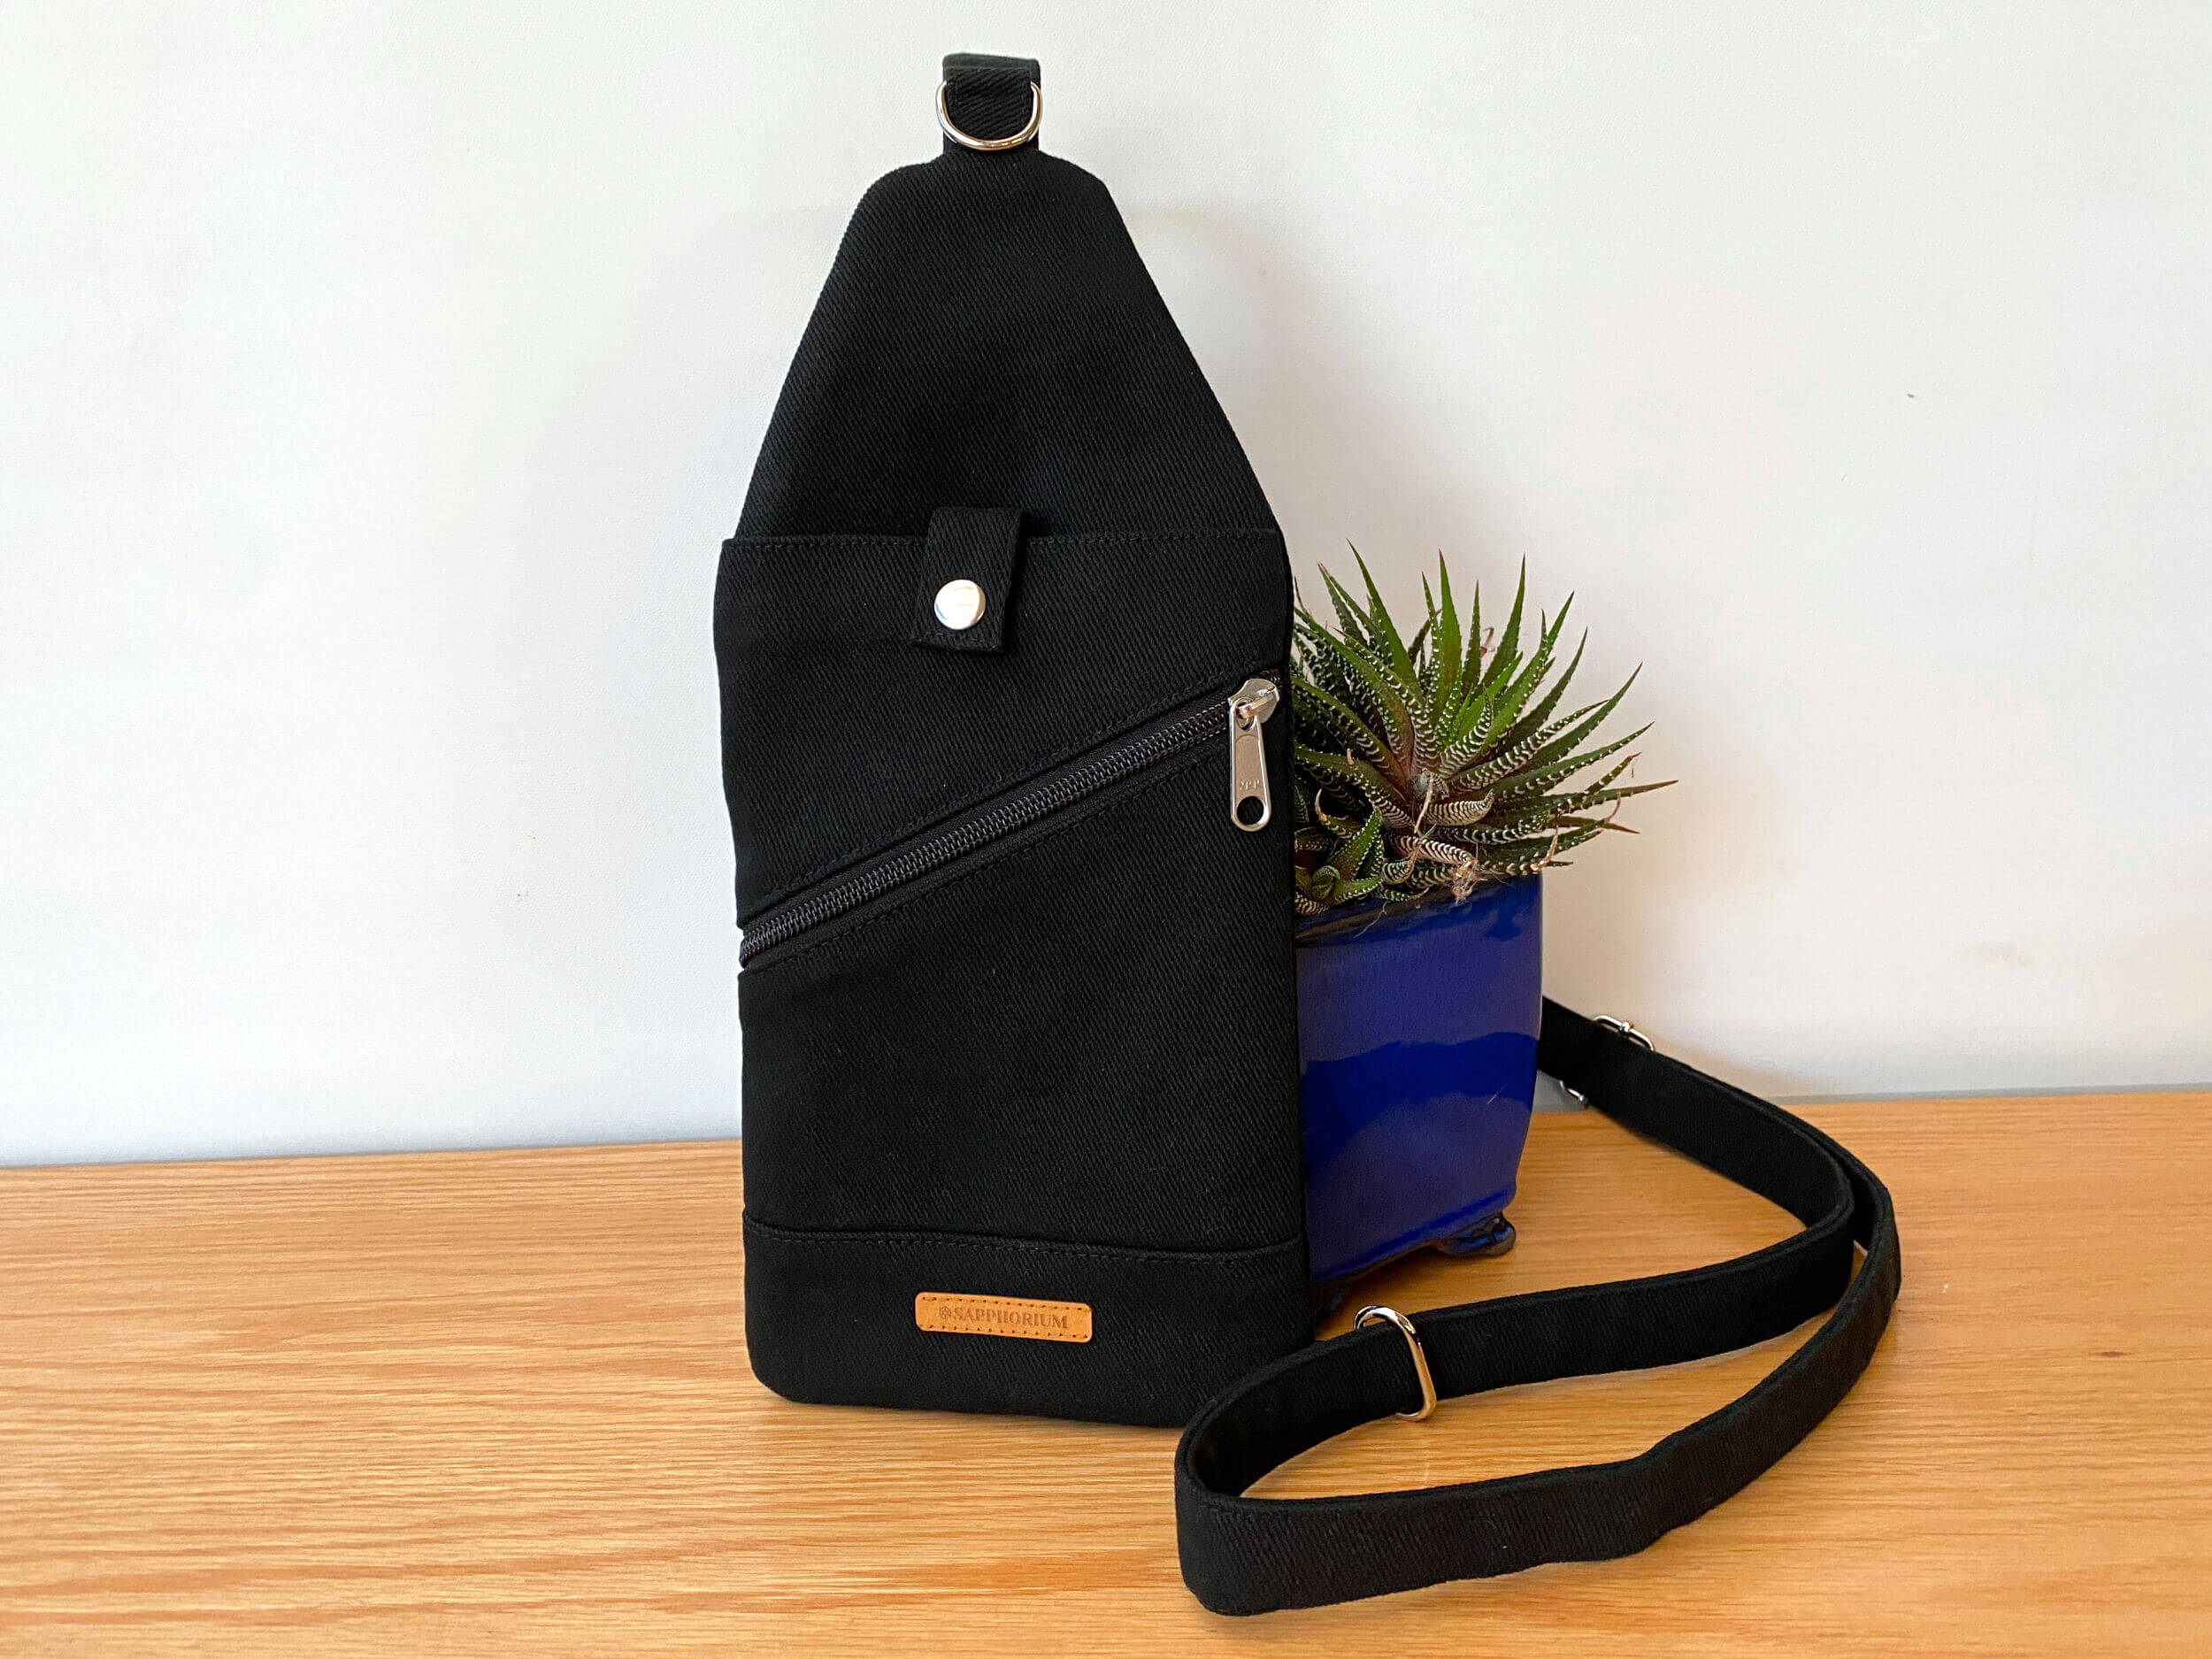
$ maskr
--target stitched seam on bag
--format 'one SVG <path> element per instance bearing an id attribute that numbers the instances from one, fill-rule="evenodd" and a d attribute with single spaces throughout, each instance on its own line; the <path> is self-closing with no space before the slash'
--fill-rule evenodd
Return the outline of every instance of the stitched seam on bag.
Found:
<path id="1" fill-rule="evenodd" d="M 1247 527 L 1208 530 L 1149 531 L 1140 530 L 1079 532 L 1024 537 L 1025 546 L 1060 547 L 1094 543 L 1157 541 L 1161 541 L 1264 537 L 1282 539 L 1280 529 Z M 817 533 L 779 535 L 732 535 L 722 544 L 726 549 L 757 546 L 841 545 L 851 547 L 884 546 L 918 548 L 926 544 L 927 536 L 889 533 Z"/>
<path id="2" fill-rule="evenodd" d="M 811 952 L 843 943 L 865 929 L 918 901 L 945 892 L 988 871 L 1002 860 L 1041 846 L 1078 826 L 1096 811 L 1116 803 L 1133 800 L 1207 758 L 1211 745 L 1202 744 L 1187 756 L 1162 764 L 1157 772 L 1063 809 L 1065 818 L 1032 838 L 983 849 L 972 855 L 979 862 L 949 879 L 902 896 L 885 895 L 879 910 L 854 912 L 826 925 L 839 929 L 833 935 L 808 943 L 771 947 L 744 970 L 750 972 L 797 959 Z"/>
<path id="3" fill-rule="evenodd" d="M 805 888 L 831 880 L 849 871 L 892 855 L 900 842 L 935 825 L 972 815 L 987 802 L 1052 770 L 1071 759 L 1156 721 L 1177 708 L 1193 702 L 1214 686 L 1224 686 L 1223 701 L 1227 702 L 1226 677 L 1210 674 L 1174 691 L 1133 718 L 1122 715 L 1090 733 L 1074 739 L 1021 772 L 1010 772 L 989 780 L 966 804 L 946 810 L 933 810 L 895 827 L 879 848 L 849 856 L 838 855 L 833 862 L 815 866 L 763 900 L 752 914 L 756 919 L 800 896 Z"/>
<path id="4" fill-rule="evenodd" d="M 1204 540 L 1238 538 L 1283 538 L 1279 529 L 1244 528 L 1161 532 L 1139 530 L 1081 532 L 1042 536 L 1031 539 L 1039 544 L 1077 545 L 1094 543 L 1122 543 L 1136 541 Z"/>
<path id="5" fill-rule="evenodd" d="M 1305 1245 L 1302 1234 L 1270 1244 L 1216 1249 L 1202 1248 L 1179 1248 L 1075 1244 L 985 1234 L 929 1232 L 922 1230 L 847 1230 L 793 1228 L 763 1221 L 748 1213 L 743 1216 L 743 1226 L 781 1240 L 799 1243 L 902 1244 L 947 1245 L 976 1248 L 1118 1259 L 1200 1263 L 1271 1256 Z"/>

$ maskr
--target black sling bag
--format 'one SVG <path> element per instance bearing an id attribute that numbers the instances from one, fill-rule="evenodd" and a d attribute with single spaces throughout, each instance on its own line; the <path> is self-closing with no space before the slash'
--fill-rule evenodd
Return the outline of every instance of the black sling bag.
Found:
<path id="1" fill-rule="evenodd" d="M 747 1344 L 758 1379 L 792 1400 L 1187 1425 L 1174 1466 L 1182 1572 L 1206 1607 L 1232 1614 L 1327 1603 L 1543 1563 L 1630 1554 L 1735 1493 L 1803 1437 L 1853 1385 L 1886 1325 L 1901 1271 L 1889 1195 L 1858 1160 L 1793 1116 L 1655 1052 L 1632 1030 L 1545 1004 L 1540 1064 L 1599 1110 L 1782 1206 L 1805 1225 L 1785 1242 L 1700 1271 L 1494 1300 L 1376 1323 L 1316 1345 L 1303 1225 L 1288 823 L 1286 674 L 1291 596 L 1285 544 L 1248 462 L 1099 181 L 1033 143 L 1041 100 L 1033 61 L 956 55 L 945 60 L 943 154 L 880 179 L 856 211 L 783 388 L 717 582 L 715 625 L 741 954 Z M 1420 1490 L 1284 1502 L 1241 1495 L 1271 1468 L 1358 1423 L 1511 1384 L 1685 1362 L 1784 1334 L 1826 1310 L 1822 1326 L 1749 1393 L 1630 1460 Z"/>

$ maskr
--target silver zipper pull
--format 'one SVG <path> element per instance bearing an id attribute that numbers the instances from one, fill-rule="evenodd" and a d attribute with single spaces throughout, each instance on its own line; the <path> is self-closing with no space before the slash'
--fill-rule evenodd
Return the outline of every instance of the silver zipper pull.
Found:
<path id="1" fill-rule="evenodd" d="M 1247 680 L 1228 700 L 1230 763 L 1229 812 L 1233 823 L 1242 831 L 1257 831 L 1269 824 L 1272 811 L 1261 727 L 1278 707 L 1281 695 L 1274 680 L 1256 676 Z"/>

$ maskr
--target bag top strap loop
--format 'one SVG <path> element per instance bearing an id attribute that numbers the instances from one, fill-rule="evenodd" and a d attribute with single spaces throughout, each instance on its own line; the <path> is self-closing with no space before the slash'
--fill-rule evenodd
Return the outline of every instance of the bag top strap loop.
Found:
<path id="1" fill-rule="evenodd" d="M 943 58 L 943 77 L 937 93 L 938 119 L 946 136 L 945 149 L 987 152 L 1014 150 L 1034 140 L 1042 116 L 1041 71 L 1036 59 L 955 52 Z"/>

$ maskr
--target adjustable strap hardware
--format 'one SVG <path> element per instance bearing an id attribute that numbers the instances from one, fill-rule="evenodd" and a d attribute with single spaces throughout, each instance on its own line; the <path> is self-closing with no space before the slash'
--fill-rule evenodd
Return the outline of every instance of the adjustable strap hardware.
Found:
<path id="1" fill-rule="evenodd" d="M 1654 1046 L 1650 1039 L 1637 1027 L 1626 1020 L 1609 1015 L 1601 1015 L 1594 1018 L 1590 1023 L 1599 1027 L 1617 1033 L 1647 1051 L 1653 1050 Z"/>
<path id="2" fill-rule="evenodd" d="M 1414 1324 L 1405 1316 L 1391 1307 L 1378 1304 L 1362 1308 L 1355 1318 L 1355 1329 L 1386 1322 L 1396 1327 L 1406 1340 L 1421 1395 L 1421 1403 L 1417 1409 L 1395 1413 L 1400 1418 L 1421 1422 L 1431 1415 L 1438 1403 L 1438 1395 L 1425 1354 Z"/>

